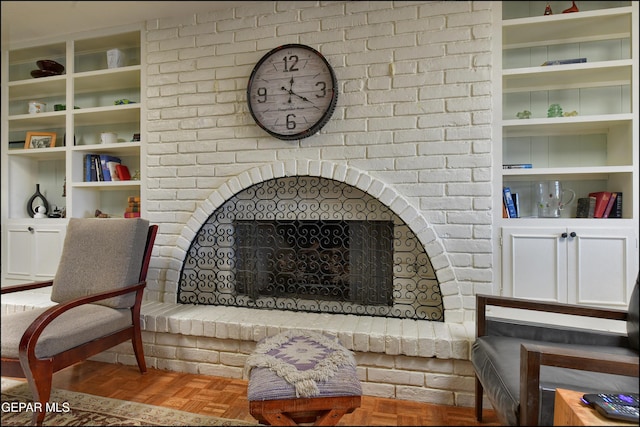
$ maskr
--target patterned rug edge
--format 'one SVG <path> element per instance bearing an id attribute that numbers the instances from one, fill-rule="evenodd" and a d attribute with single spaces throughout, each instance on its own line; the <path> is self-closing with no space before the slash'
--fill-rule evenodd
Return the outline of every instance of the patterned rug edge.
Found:
<path id="1" fill-rule="evenodd" d="M 67 426 L 78 425 L 111 426 L 145 426 L 149 425 L 160 426 L 249 426 L 258 424 L 245 421 L 203 415 L 146 404 L 126 401 L 64 390 L 54 389 L 50 401 L 52 411 L 48 412 L 43 425 Z M 30 425 L 33 407 L 31 395 L 26 382 L 2 377 L 1 389 L 2 393 L 2 410 L 0 422 L 1 426 L 11 426 Z"/>

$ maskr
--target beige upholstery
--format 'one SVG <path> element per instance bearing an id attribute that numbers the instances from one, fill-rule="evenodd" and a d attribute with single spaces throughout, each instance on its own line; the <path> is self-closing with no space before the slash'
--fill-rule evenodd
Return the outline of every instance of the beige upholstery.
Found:
<path id="1" fill-rule="evenodd" d="M 129 309 L 115 309 L 95 304 L 89 304 L 73 308 L 56 319 L 44 330 L 37 343 L 35 355 L 39 358 L 47 358 L 84 343 L 125 328 L 131 325 L 131 313 Z M 18 358 L 18 345 L 26 329 L 39 316 L 48 308 L 42 308 L 14 313 L 10 316 L 2 316 L 2 347 L 1 351 L 2 357 Z"/>
<path id="2" fill-rule="evenodd" d="M 71 218 L 68 225 L 62 254 L 53 285 L 51 299 L 55 302 L 62 303 L 78 297 L 121 288 L 138 283 L 149 226 L 149 221 L 142 219 L 109 219 L 99 218 L 85 219 Z M 134 304 L 135 293 L 95 303 L 118 308 L 128 308 Z"/>

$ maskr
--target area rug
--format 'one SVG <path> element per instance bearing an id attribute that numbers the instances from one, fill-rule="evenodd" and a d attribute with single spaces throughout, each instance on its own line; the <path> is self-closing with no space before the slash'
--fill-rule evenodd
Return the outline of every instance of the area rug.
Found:
<path id="1" fill-rule="evenodd" d="M 157 406 L 108 398 L 64 390 L 54 389 L 50 401 L 55 412 L 48 412 L 42 425 L 49 426 L 205 426 L 245 426 L 258 424 L 245 421 L 228 419 L 191 413 Z M 32 413 L 28 405 L 32 403 L 31 393 L 25 382 L 2 377 L 1 390 L 2 411 L 0 422 L 1 426 L 23 426 L 30 425 Z"/>

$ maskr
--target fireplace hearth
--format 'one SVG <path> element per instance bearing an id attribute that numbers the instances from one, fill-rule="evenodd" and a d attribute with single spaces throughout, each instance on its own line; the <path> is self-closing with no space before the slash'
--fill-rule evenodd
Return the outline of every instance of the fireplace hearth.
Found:
<path id="1" fill-rule="evenodd" d="M 248 187 L 227 200 L 204 223 L 192 241 L 184 261 L 178 286 L 178 302 L 185 304 L 203 304 L 300 311 L 337 313 L 444 321 L 442 299 L 434 270 L 422 245 L 404 222 L 380 201 L 352 186 L 332 179 L 304 176 L 294 176 L 268 180 Z"/>

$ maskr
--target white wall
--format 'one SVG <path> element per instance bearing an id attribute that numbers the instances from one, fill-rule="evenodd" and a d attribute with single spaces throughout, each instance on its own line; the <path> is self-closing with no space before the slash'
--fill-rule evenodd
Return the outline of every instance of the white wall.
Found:
<path id="1" fill-rule="evenodd" d="M 422 235 L 432 236 L 425 246 L 437 272 L 449 321 L 473 320 L 474 292 L 491 292 L 492 274 L 491 209 L 491 2 L 392 2 L 340 1 L 336 2 L 268 2 L 209 13 L 147 22 L 146 65 L 147 181 L 148 219 L 161 225 L 146 293 L 151 300 L 170 301 L 175 292 L 188 241 L 228 192 L 237 191 L 268 174 L 286 173 L 286 165 L 294 165 L 295 172 L 308 171 L 311 164 L 368 177 L 394 196 L 385 201 L 397 211 L 414 214 L 410 222 L 423 225 Z M 268 135 L 254 123 L 246 104 L 246 85 L 254 65 L 268 50 L 286 43 L 304 43 L 319 50 L 335 68 L 340 95 L 334 116 L 318 135 L 299 141 L 280 141 Z"/>

